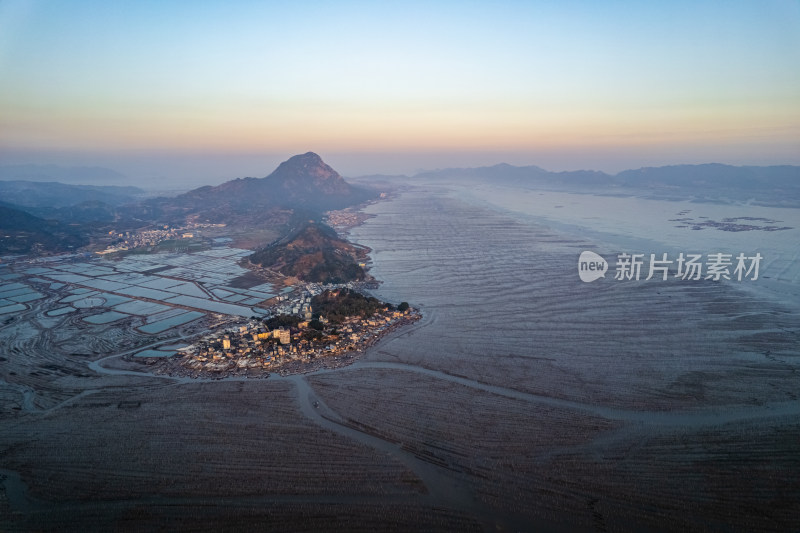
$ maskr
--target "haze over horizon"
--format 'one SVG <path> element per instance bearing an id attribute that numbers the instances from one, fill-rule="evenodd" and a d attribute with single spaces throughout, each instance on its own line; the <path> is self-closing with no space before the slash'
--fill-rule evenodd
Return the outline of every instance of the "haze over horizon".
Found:
<path id="1" fill-rule="evenodd" d="M 800 164 L 800 4 L 793 2 L 681 2 L 653 5 L 629 1 L 598 4 L 593 2 L 449 2 L 378 5 L 364 2 L 238 3 L 143 2 L 115 4 L 87 0 L 67 3 L 9 1 L 0 4 L 0 159 L 3 164 L 105 165 L 140 180 L 211 183 L 242 176 L 265 176 L 289 156 L 313 150 L 345 176 L 499 164 L 537 165 L 552 171 L 590 169 L 612 173 L 641 166 L 714 162 L 738 165 Z"/>

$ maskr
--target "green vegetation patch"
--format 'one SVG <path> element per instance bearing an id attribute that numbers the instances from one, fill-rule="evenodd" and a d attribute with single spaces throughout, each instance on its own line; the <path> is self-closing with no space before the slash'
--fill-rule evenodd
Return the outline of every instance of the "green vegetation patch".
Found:
<path id="1" fill-rule="evenodd" d="M 314 311 L 334 323 L 342 323 L 347 316 L 357 316 L 365 318 L 393 306 L 381 301 L 374 297 L 364 295 L 356 291 L 348 289 L 338 289 L 336 290 L 327 290 L 312 298 L 311 304 Z"/>
<path id="2" fill-rule="evenodd" d="M 299 323 L 304 320 L 301 317 L 293 315 L 277 315 L 264 321 L 265 325 L 271 330 L 277 329 L 281 327 L 286 328 L 297 328 Z"/>

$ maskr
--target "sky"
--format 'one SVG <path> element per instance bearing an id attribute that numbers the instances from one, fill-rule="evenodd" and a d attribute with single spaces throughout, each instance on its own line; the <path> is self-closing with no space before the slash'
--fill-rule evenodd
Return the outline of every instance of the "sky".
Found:
<path id="1" fill-rule="evenodd" d="M 638 1 L 355 2 L 351 1 L 147 1 L 123 2 L 93 1 L 0 0 L 0 164 L 35 163 L 108 166 L 137 179 L 216 182 L 244 175 L 265 176 L 290 155 L 314 150 L 343 175 L 411 173 L 421 169 L 497 164 L 537 165 L 550 170 L 594 169 L 608 171 L 679 163 L 800 164 L 800 0 L 642 2 Z"/>

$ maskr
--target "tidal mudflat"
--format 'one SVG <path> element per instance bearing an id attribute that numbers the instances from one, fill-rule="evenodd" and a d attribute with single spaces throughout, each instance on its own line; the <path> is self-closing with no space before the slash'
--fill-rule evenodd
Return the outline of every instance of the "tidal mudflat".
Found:
<path id="1" fill-rule="evenodd" d="M 763 530 L 786 531 L 800 528 L 800 352 L 800 316 L 794 302 L 731 283 L 660 281 L 581 283 L 575 270 L 581 250 L 615 251 L 608 243 L 501 208 L 474 205 L 450 187 L 415 187 L 366 209 L 372 216 L 350 231 L 351 239 L 372 249 L 373 275 L 384 282 L 375 295 L 388 301 L 406 300 L 422 310 L 423 319 L 382 339 L 352 366 L 287 377 L 196 379 L 149 375 L 147 365 L 124 363 L 110 356 L 148 349 L 155 341 L 179 343 L 192 329 L 192 322 L 152 335 L 124 322 L 95 325 L 82 320 L 84 311 L 47 313 L 66 306 L 45 290 L 22 311 L 0 315 L 0 343 L 3 347 L 0 423 L 0 523 L 8 530 L 169 529 L 215 530 L 242 527 L 293 531 L 464 530 Z"/>

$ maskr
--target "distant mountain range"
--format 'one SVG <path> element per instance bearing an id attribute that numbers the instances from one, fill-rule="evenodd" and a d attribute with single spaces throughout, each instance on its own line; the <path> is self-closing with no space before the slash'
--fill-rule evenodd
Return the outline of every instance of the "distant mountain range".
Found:
<path id="1" fill-rule="evenodd" d="M 144 191 L 136 187 L 126 186 L 73 185 L 54 182 L 16 181 L 0 181 L 0 197 L 3 201 L 25 207 L 38 208 L 55 208 L 68 207 L 87 202 L 100 202 L 113 206 L 117 206 L 137 201 Z"/>
<path id="2" fill-rule="evenodd" d="M 684 165 L 657 167 L 649 167 L 621 172 L 614 176 L 614 181 L 627 186 L 661 187 L 665 186 L 682 187 L 732 187 L 737 189 L 758 191 L 766 188 L 787 189 L 800 187 L 800 166 L 734 166 L 719 164 L 703 164 L 701 165 Z"/>
<path id="3" fill-rule="evenodd" d="M 28 165 L 0 167 L 0 230 L 0 251 L 61 250 L 80 246 L 94 232 L 137 228 L 158 222 L 181 224 L 189 218 L 200 221 L 246 224 L 251 227 L 270 225 L 289 235 L 310 220 L 319 222 L 323 212 L 355 205 L 376 197 L 376 190 L 351 185 L 314 152 L 291 157 L 265 178 L 240 178 L 215 186 L 204 186 L 173 198 L 164 197 L 139 200 L 145 191 L 134 187 L 83 185 L 21 180 L 1 181 L 2 177 L 48 178 L 60 174 L 69 178 L 118 179 L 120 174 L 98 167 L 67 169 L 63 167 Z M 596 171 L 551 172 L 536 166 L 516 166 L 500 164 L 486 167 L 446 169 L 420 173 L 410 178 L 398 176 L 374 176 L 361 182 L 387 186 L 405 180 L 468 183 L 585 193 L 634 195 L 653 198 L 715 202 L 748 202 L 759 205 L 800 207 L 800 166 L 734 166 L 719 164 L 665 166 L 623 171 L 614 175 Z M 331 259 L 332 271 L 338 268 Z"/>
<path id="4" fill-rule="evenodd" d="M 519 167 L 506 164 L 500 164 L 495 166 L 472 168 L 452 168 L 420 173 L 410 179 L 417 180 L 432 180 L 475 181 L 507 186 L 605 194 L 612 193 L 642 195 L 650 197 L 716 202 L 735 201 L 782 207 L 800 207 L 800 166 L 735 166 L 719 164 L 685 165 L 641 168 L 637 170 L 627 170 L 614 175 L 588 170 L 560 172 L 551 172 L 536 166 Z"/>
<path id="5" fill-rule="evenodd" d="M 105 184 L 124 181 L 126 176 L 114 170 L 102 167 L 90 166 L 67 167 L 55 165 L 42 165 L 27 164 L 23 165 L 0 165 L 0 180 L 51 182 L 56 182 L 74 184 Z"/>
<path id="6" fill-rule="evenodd" d="M 53 250 L 63 250 L 74 249 L 84 245 L 88 242 L 88 238 L 81 234 L 80 228 L 70 226 L 54 220 L 46 220 L 27 213 L 1 201 L 0 204 L 0 254 L 23 254 Z"/>

